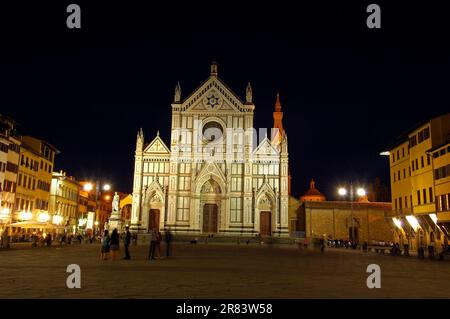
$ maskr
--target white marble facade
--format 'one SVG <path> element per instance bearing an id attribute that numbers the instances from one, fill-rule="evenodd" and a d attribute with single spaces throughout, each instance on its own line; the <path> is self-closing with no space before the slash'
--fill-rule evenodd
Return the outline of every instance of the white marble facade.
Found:
<path id="1" fill-rule="evenodd" d="M 287 138 L 284 131 L 281 144 L 272 142 L 267 136 L 273 136 L 272 132 L 260 134 L 253 126 L 253 121 L 255 106 L 252 101 L 252 90 L 249 83 L 246 92 L 245 103 L 225 85 L 217 75 L 217 64 L 212 64 L 210 76 L 198 89 L 186 98 L 182 100 L 180 84 L 176 86 L 172 110 L 172 123 L 170 147 L 169 149 L 158 134 L 150 143 L 145 143 L 142 129 L 138 133 L 136 146 L 131 229 L 138 232 L 147 232 L 151 229 L 162 230 L 168 228 L 177 233 L 194 234 L 244 235 L 281 236 L 288 236 L 288 161 Z M 157 120 L 152 118 L 152 124 L 157 124 Z"/>

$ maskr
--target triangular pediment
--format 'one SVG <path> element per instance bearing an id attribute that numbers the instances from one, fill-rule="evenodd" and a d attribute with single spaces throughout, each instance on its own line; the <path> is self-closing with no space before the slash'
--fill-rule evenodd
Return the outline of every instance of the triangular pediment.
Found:
<path id="1" fill-rule="evenodd" d="M 159 135 L 145 148 L 144 153 L 159 154 L 166 154 L 170 155 L 170 152 L 168 148 L 160 137 Z"/>
<path id="2" fill-rule="evenodd" d="M 278 150 L 274 147 L 270 140 L 266 137 L 264 139 L 255 150 L 253 153 L 255 155 L 266 155 L 264 156 L 271 155 L 279 155 L 279 154 Z"/>
<path id="3" fill-rule="evenodd" d="M 211 163 L 207 163 L 201 170 L 197 176 L 196 180 L 198 181 L 206 176 L 210 176 L 211 174 L 215 175 L 219 177 L 221 181 L 225 181 L 226 179 L 224 174 L 221 169 L 216 163 L 212 162 Z"/>
<path id="4" fill-rule="evenodd" d="M 185 111 L 205 111 L 214 112 L 229 111 L 240 112 L 245 110 L 244 104 L 238 96 L 230 89 L 216 76 L 211 76 L 198 88 L 188 97 L 183 102 L 180 107 L 180 110 Z"/>

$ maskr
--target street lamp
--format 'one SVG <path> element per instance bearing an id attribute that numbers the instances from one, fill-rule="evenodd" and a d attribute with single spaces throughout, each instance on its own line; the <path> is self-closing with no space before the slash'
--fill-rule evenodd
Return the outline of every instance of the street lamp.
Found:
<path id="1" fill-rule="evenodd" d="M 352 183 L 350 183 L 350 190 L 349 188 L 351 207 L 351 219 L 352 223 L 351 227 L 352 231 L 352 240 L 351 238 L 353 250 L 354 249 L 356 249 L 355 231 L 354 222 L 354 211 L 353 202 L 355 198 L 355 193 L 354 188 Z M 356 191 L 356 195 L 359 197 L 363 197 L 366 196 L 366 192 L 364 188 L 359 187 Z M 342 197 L 346 196 L 348 192 L 346 188 L 341 186 L 338 190 L 338 194 Z"/>
<path id="2" fill-rule="evenodd" d="M 94 217 L 95 222 L 94 225 L 97 226 L 99 225 L 98 219 L 99 209 L 100 189 L 104 191 L 110 191 L 112 187 L 111 184 L 107 183 L 103 183 L 98 180 L 93 183 L 94 182 L 88 182 L 83 186 L 84 190 L 88 192 L 92 191 L 95 186 L 95 198 L 96 206 L 95 219 Z M 93 231 L 95 235 L 95 226 L 93 230 Z M 101 183 L 103 185 L 100 187 Z"/>

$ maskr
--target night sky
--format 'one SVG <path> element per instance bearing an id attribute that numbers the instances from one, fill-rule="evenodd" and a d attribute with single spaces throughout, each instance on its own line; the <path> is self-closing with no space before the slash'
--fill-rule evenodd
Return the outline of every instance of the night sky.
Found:
<path id="1" fill-rule="evenodd" d="M 298 1 L 273 1 L 267 4 L 260 1 L 160 2 L 100 2 L 75 0 L 70 2 L 58 1 L 51 5 L 38 1 L 28 4 L 19 1 L 0 5 L 0 112 L 14 118 L 20 125 L 20 132 L 45 139 L 62 151 L 57 158 L 56 169 L 63 169 L 80 179 L 99 177 L 111 181 L 118 190 L 131 193 L 136 132 L 142 126 L 148 143 L 159 129 L 162 137 L 169 145 L 173 91 L 178 80 L 181 84 L 183 98 L 189 94 L 209 76 L 210 62 L 217 61 L 220 78 L 244 100 L 246 83 L 252 82 L 255 106 L 255 126 L 270 128 L 276 92 L 280 92 L 284 114 L 284 125 L 288 135 L 293 194 L 297 196 L 307 190 L 309 178 L 315 178 L 317 187 L 333 199 L 337 185 L 349 181 L 365 186 L 377 176 L 387 183 L 389 177 L 388 160 L 378 154 L 417 122 L 450 110 L 448 99 L 450 70 L 449 25 L 445 10 L 437 4 L 413 4 L 409 1 L 395 1 L 395 5 L 379 1 L 302 2 Z M 382 29 L 368 29 L 366 7 L 373 2 L 382 6 Z M 81 5 L 81 29 L 68 29 L 66 8 L 69 2 Z"/>

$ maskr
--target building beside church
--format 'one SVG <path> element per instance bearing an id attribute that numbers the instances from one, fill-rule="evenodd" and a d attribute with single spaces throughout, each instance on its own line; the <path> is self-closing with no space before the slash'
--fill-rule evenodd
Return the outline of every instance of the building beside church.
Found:
<path id="1" fill-rule="evenodd" d="M 442 245 L 448 245 L 450 237 L 450 155 L 450 112 L 419 123 L 397 139 L 396 143 L 389 147 L 388 151 L 382 154 L 389 155 L 391 189 L 392 195 L 392 219 L 396 226 L 396 240 L 402 245 L 409 245 L 410 249 L 415 250 L 422 248 L 426 250 L 440 250 Z"/>
<path id="2" fill-rule="evenodd" d="M 348 240 L 352 241 L 352 236 L 357 244 L 367 242 L 370 246 L 380 242 L 390 242 L 394 240 L 394 226 L 390 220 L 391 202 L 369 202 L 366 196 L 362 197 L 357 201 L 327 201 L 325 195 L 320 192 L 316 187 L 314 180 L 311 180 L 309 189 L 297 201 L 291 198 L 290 213 L 290 232 L 296 237 L 304 238 L 310 243 L 320 239 Z"/>
<path id="3" fill-rule="evenodd" d="M 288 143 L 286 133 L 282 126 L 281 104 L 278 95 L 274 115 L 274 127 L 268 135 L 258 134 L 253 125 L 255 106 L 253 101 L 251 84 L 247 85 L 245 103 L 218 77 L 217 65 L 213 62 L 210 75 L 205 82 L 186 98 L 182 98 L 180 84 L 176 86 L 172 106 L 171 139 L 168 147 L 158 134 L 149 144 L 145 142 L 142 129 L 138 132 L 135 155 L 135 166 L 132 205 L 131 230 L 137 232 L 146 232 L 152 229 L 164 229 L 169 228 L 176 233 L 236 235 L 288 236 L 288 192 L 289 180 L 288 157 Z"/>

